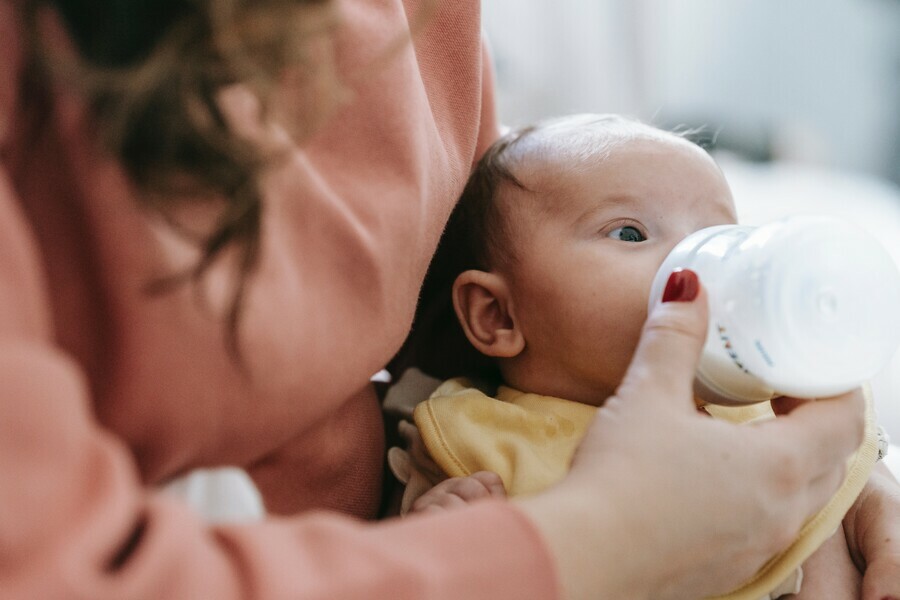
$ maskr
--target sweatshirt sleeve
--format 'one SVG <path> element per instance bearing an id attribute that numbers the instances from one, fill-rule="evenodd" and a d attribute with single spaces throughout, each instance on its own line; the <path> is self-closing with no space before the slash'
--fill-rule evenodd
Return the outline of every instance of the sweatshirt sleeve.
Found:
<path id="1" fill-rule="evenodd" d="M 18 88 L 17 82 L 22 64 L 21 58 L 22 44 L 16 29 L 18 19 L 11 2 L 0 0 L 0 57 L 4 57 L 0 61 L 0 150 L 2 150 L 5 139 L 8 135 L 11 128 L 11 116 L 14 112 Z"/>
<path id="2" fill-rule="evenodd" d="M 496 94 L 496 74 L 489 40 L 482 36 L 482 92 L 480 125 L 474 161 L 478 161 L 491 144 L 499 138 L 501 127 L 497 113 L 495 94 Z"/>
<path id="3" fill-rule="evenodd" d="M 54 346 L 37 253 L 4 172 L 0 166 L 0 548 L 0 598 L 36 598 L 149 599 L 168 598 L 265 599 L 276 598 L 552 598 L 557 591 L 549 556 L 532 525 L 509 503 L 487 502 L 445 515 L 367 524 L 321 512 L 248 525 L 211 528 L 175 501 L 141 486 L 130 450 L 92 417 L 89 386 L 77 363 Z"/>

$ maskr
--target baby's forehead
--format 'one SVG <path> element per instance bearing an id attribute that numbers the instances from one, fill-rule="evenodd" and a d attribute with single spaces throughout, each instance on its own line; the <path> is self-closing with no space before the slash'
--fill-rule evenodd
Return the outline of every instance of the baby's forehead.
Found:
<path id="1" fill-rule="evenodd" d="M 565 206 L 567 185 L 585 171 L 597 172 L 597 168 L 619 151 L 636 145 L 662 148 L 666 151 L 688 148 L 702 152 L 688 141 L 676 135 L 650 126 L 616 117 L 585 115 L 546 122 L 524 135 L 508 148 L 505 160 L 521 186 L 512 183 L 502 186 L 499 195 L 506 207 L 504 212 L 519 210 L 527 212 L 553 211 Z"/>
<path id="2" fill-rule="evenodd" d="M 594 164 L 610 156 L 617 148 L 634 143 L 669 146 L 693 145 L 680 136 L 641 123 L 617 117 L 583 115 L 553 120 L 545 122 L 530 131 L 509 148 L 510 161 L 518 177 L 527 178 L 530 173 L 546 176 L 564 172 L 586 165 Z"/>

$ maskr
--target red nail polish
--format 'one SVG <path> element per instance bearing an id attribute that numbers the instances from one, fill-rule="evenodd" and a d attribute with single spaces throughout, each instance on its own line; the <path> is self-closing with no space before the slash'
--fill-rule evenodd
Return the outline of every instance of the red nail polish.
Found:
<path id="1" fill-rule="evenodd" d="M 881 600 L 898 600 L 896 597 L 892 596 L 886 596 Z"/>
<path id="2" fill-rule="evenodd" d="M 668 302 L 672 301 L 681 302 L 691 302 L 697 297 L 700 288 L 698 275 L 693 271 L 688 269 L 675 269 L 668 278 L 661 302 Z"/>

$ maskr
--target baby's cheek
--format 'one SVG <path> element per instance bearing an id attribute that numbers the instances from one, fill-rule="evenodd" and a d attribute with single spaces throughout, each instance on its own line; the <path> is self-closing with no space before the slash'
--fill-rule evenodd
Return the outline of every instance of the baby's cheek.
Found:
<path id="1" fill-rule="evenodd" d="M 608 351 L 611 365 L 615 365 L 616 385 L 620 383 L 632 360 L 640 340 L 641 334 L 646 317 L 646 310 L 636 309 L 631 310 L 623 313 L 622 317 L 615 325 L 613 329 L 614 333 L 611 339 L 610 347 Z"/>
<path id="2" fill-rule="evenodd" d="M 581 363 L 582 372 L 594 382 L 594 387 L 608 390 L 610 394 L 619 386 L 631 362 L 639 338 L 640 326 L 636 329 L 623 327 L 621 322 L 608 327 L 603 331 L 594 332 L 595 339 L 591 341 L 590 347 L 581 352 L 576 362 Z"/>

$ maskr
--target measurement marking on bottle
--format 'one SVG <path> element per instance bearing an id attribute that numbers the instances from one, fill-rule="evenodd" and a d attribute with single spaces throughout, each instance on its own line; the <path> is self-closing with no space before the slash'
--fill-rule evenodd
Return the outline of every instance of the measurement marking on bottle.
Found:
<path id="1" fill-rule="evenodd" d="M 717 323 L 717 330 L 721 341 L 726 352 L 736 366 L 742 371 L 748 374 L 752 374 L 744 365 L 741 361 L 737 353 L 734 349 L 726 328 L 722 325 Z"/>
<path id="2" fill-rule="evenodd" d="M 756 339 L 758 340 L 754 340 L 754 344 L 756 348 L 769 367 L 774 367 L 774 363 L 766 351 L 762 344 L 760 340 Z"/>

